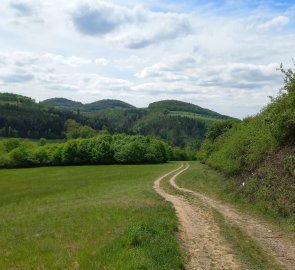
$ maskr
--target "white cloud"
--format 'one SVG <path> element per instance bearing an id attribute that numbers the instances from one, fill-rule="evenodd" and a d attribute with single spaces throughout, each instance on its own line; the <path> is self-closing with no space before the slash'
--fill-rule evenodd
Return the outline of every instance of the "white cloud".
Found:
<path id="1" fill-rule="evenodd" d="M 103 58 L 99 58 L 95 59 L 95 64 L 100 65 L 101 65 L 105 66 L 109 64 L 109 61 L 107 59 Z"/>
<path id="2" fill-rule="evenodd" d="M 257 28 L 262 29 L 269 30 L 276 27 L 283 27 L 287 25 L 290 21 L 290 19 L 286 16 L 278 16 L 270 20 L 265 22 L 265 23 L 258 25 Z"/>
<path id="3" fill-rule="evenodd" d="M 75 27 L 81 34 L 92 36 L 104 37 L 112 43 L 121 44 L 131 49 L 139 49 L 147 47 L 154 44 L 160 43 L 164 41 L 171 40 L 191 34 L 192 28 L 187 15 L 173 13 L 153 12 L 146 9 L 140 6 L 136 6 L 132 8 L 112 4 L 103 2 L 97 2 L 90 4 L 83 4 L 78 6 L 72 16 L 72 20 Z"/>
<path id="4" fill-rule="evenodd" d="M 208 107 L 219 112 L 241 117 L 251 113 L 256 113 L 267 101 L 267 95 L 276 95 L 281 85 L 281 77 L 276 68 L 281 62 L 288 63 L 295 54 L 295 30 L 292 21 L 292 10 L 277 10 L 261 5 L 257 8 L 249 7 L 239 1 L 225 1 L 227 6 L 211 4 L 205 7 L 192 1 L 177 2 L 132 0 L 128 2 L 121 0 L 102 1 L 86 0 L 54 0 L 42 2 L 37 0 L 2 0 L 0 7 L 0 79 L 1 91 L 10 91 L 31 96 L 38 100 L 56 96 L 60 96 L 88 102 L 103 98 L 118 98 L 138 106 L 147 106 L 149 102 L 161 99 L 178 99 L 192 102 L 204 107 Z M 26 14 L 26 6 L 21 14 L 22 6 L 12 6 L 11 3 L 29 4 Z M 35 24 L 39 19 L 45 23 Z M 287 24 L 289 28 L 283 29 Z"/>
<path id="5" fill-rule="evenodd" d="M 34 3 L 31 1 L 17 0 L 13 0 L 11 1 L 10 2 L 10 8 L 12 8 L 17 14 L 17 15 L 22 16 L 29 17 L 27 16 L 32 16 L 36 14 L 36 11 Z"/>

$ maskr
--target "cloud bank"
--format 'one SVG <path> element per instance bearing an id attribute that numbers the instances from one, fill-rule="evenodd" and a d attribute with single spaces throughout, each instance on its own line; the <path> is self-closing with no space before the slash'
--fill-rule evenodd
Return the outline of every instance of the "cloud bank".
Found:
<path id="1" fill-rule="evenodd" d="M 122 0 L 103 1 L 85 0 L 54 0 L 42 2 L 34 0 L 2 0 L 0 7 L 0 90 L 27 95 L 39 100 L 56 96 L 89 102 L 105 98 L 117 98 L 140 107 L 159 99 L 178 99 L 194 103 L 219 112 L 241 118 L 259 111 L 268 101 L 268 96 L 277 94 L 282 84 L 282 75 L 276 70 L 282 62 L 288 67 L 295 54 L 295 29 L 294 14 L 295 6 L 288 2 L 275 3 L 271 1 L 155 1 L 131 0 L 127 2 Z"/>

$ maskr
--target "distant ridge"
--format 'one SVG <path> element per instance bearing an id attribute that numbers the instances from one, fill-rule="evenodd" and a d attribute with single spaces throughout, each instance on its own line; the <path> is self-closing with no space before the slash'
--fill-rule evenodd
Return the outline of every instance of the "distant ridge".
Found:
<path id="1" fill-rule="evenodd" d="M 99 110 L 112 109 L 131 109 L 136 108 L 136 107 L 125 102 L 119 100 L 111 99 L 106 99 L 98 101 L 92 103 L 86 104 L 83 107 L 83 111 L 87 112 L 91 112 Z"/>
<path id="2" fill-rule="evenodd" d="M 80 102 L 73 101 L 65 98 L 50 98 L 52 99 L 47 99 L 41 102 L 40 103 L 45 105 L 61 109 L 72 110 L 76 111 L 78 109 L 84 105 Z"/>
<path id="3" fill-rule="evenodd" d="M 50 98 L 52 99 L 47 99 L 39 103 L 41 103 L 41 104 L 53 107 L 60 109 L 70 110 L 73 111 L 77 111 L 78 109 L 82 112 L 93 112 L 108 109 L 130 109 L 135 108 L 135 107 L 125 102 L 119 100 L 111 99 L 105 99 L 90 103 L 86 104 L 84 104 L 80 102 L 73 101 L 65 98 Z"/>
<path id="4" fill-rule="evenodd" d="M 68 110 L 75 112 L 79 109 L 81 113 L 92 113 L 106 110 L 119 109 L 124 109 L 122 110 L 131 109 L 138 109 L 132 105 L 122 101 L 114 99 L 105 99 L 86 104 L 80 102 L 74 101 L 64 98 L 50 98 L 52 99 L 47 99 L 39 103 L 41 104 L 57 108 L 57 109 Z M 147 110 L 166 110 L 172 112 L 181 112 L 194 114 L 206 117 L 210 117 L 220 119 L 226 119 L 233 118 L 228 116 L 220 114 L 211 110 L 204 108 L 194 104 L 182 101 L 174 100 L 162 100 L 149 104 Z"/>
<path id="5" fill-rule="evenodd" d="M 161 100 L 163 101 L 159 101 L 151 103 L 148 108 L 153 110 L 156 109 L 162 109 L 167 110 L 173 112 L 186 112 L 206 116 L 217 118 L 226 119 L 231 118 L 231 117 L 217 113 L 208 109 L 206 109 L 194 104 L 176 100 Z"/>
<path id="6" fill-rule="evenodd" d="M 0 93 L 0 136 L 7 137 L 40 138 L 42 137 L 50 139 L 64 139 L 66 130 L 65 124 L 67 120 L 72 119 L 81 125 L 86 126 L 99 132 L 112 134 L 121 133 L 133 135 L 142 135 L 149 136 L 163 140 L 173 147 L 178 147 L 185 148 L 189 153 L 192 158 L 194 155 L 194 151 L 198 148 L 205 138 L 208 128 L 214 123 L 230 119 L 235 121 L 235 119 L 201 107 L 193 104 L 175 100 L 165 100 L 151 103 L 147 108 L 138 108 L 120 100 L 108 99 L 101 100 L 87 104 L 63 98 L 52 98 L 38 103 L 28 97 L 7 93 Z"/>

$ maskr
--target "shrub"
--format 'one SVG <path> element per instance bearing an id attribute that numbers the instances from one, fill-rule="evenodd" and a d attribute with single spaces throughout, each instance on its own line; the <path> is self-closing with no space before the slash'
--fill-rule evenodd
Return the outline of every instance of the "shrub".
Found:
<path id="1" fill-rule="evenodd" d="M 9 157 L 11 161 L 11 165 L 17 167 L 28 167 L 33 165 L 33 164 L 30 158 L 32 146 L 31 145 L 26 143 L 22 143 L 20 146 L 14 149 L 9 153 Z"/>
<path id="2" fill-rule="evenodd" d="M 71 140 L 67 142 L 63 145 L 62 154 L 62 162 L 65 164 L 75 164 L 75 162 L 77 154 L 77 141 L 75 140 Z"/>
<path id="3" fill-rule="evenodd" d="M 101 136 L 96 138 L 90 139 L 90 158 L 91 156 L 90 162 L 94 164 L 110 163 L 114 163 L 112 145 L 112 137 L 108 135 L 104 135 L 106 136 Z"/>
<path id="4" fill-rule="evenodd" d="M 8 152 L 9 152 L 18 147 L 19 147 L 20 143 L 21 145 L 21 140 L 16 138 L 9 138 L 11 139 L 7 139 L 3 141 L 3 145 L 7 153 Z"/>
<path id="5" fill-rule="evenodd" d="M 8 154 L 1 156 L 0 163 L 0 167 L 21 167 L 36 166 L 59 165 L 93 164 L 110 164 L 119 163 L 128 164 L 151 163 L 157 163 L 166 162 L 169 157 L 168 145 L 161 141 L 143 136 L 129 136 L 121 134 L 112 136 L 107 135 L 86 139 L 73 139 L 61 144 L 50 144 L 43 146 L 35 147 L 31 144 L 27 143 L 23 143 Z"/>
<path id="6" fill-rule="evenodd" d="M 39 143 L 40 146 L 42 146 L 46 145 L 47 141 L 45 138 L 40 138 Z"/>

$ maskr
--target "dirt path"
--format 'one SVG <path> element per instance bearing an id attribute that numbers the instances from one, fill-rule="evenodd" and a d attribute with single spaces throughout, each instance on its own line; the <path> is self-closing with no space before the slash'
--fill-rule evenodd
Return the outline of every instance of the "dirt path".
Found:
<path id="1" fill-rule="evenodd" d="M 257 241 L 261 245 L 263 249 L 274 257 L 284 268 L 289 269 L 295 269 L 295 247 L 293 243 L 276 228 L 266 222 L 253 217 L 244 213 L 242 213 L 232 206 L 194 191 L 184 188 L 179 187 L 175 182 L 176 177 L 179 173 L 170 179 L 170 184 L 176 189 L 183 192 L 191 194 L 196 197 L 200 199 L 203 203 L 212 207 L 220 212 L 224 217 L 233 222 L 234 222 L 241 228 L 248 233 L 248 235 Z M 197 268 L 190 268 L 193 269 L 199 269 Z"/>
<path id="2" fill-rule="evenodd" d="M 188 270 L 193 270 L 198 269 L 202 270 L 225 269 L 231 270 L 240 269 L 240 264 L 234 256 L 232 251 L 224 241 L 220 234 L 218 226 L 215 223 L 211 207 L 208 207 L 193 205 L 183 197 L 179 195 L 171 195 L 164 191 L 160 185 L 162 180 L 169 175 L 172 175 L 170 181 L 174 184 L 175 178 L 189 168 L 189 165 L 183 166 L 182 164 L 179 168 L 157 179 L 154 185 L 155 190 L 168 201 L 172 203 L 175 208 L 180 225 L 179 232 L 179 236 L 181 243 L 189 255 Z"/>

